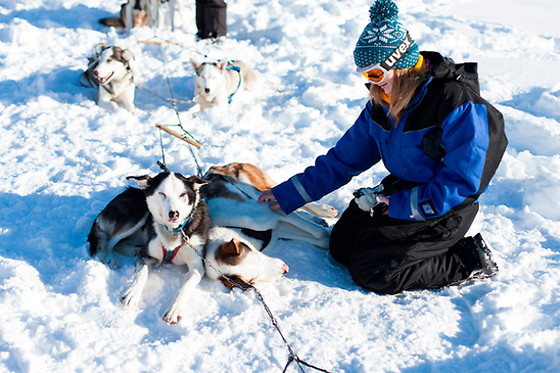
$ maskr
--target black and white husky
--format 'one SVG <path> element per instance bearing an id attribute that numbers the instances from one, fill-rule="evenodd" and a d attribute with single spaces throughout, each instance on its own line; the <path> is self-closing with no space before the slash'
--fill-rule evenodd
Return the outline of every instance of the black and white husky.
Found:
<path id="1" fill-rule="evenodd" d="M 89 61 L 87 70 L 80 77 L 80 81 L 83 86 L 88 87 L 98 87 L 98 105 L 108 110 L 116 110 L 121 102 L 128 111 L 134 112 L 135 83 L 134 76 L 134 55 L 130 50 L 108 45 L 102 43 L 97 45 L 92 56 Z"/>
<path id="2" fill-rule="evenodd" d="M 88 239 L 90 246 L 90 255 L 99 257 L 103 261 L 116 264 L 113 250 L 133 244 L 140 244 L 141 248 L 137 255 L 137 266 L 132 283 L 122 296 L 121 300 L 125 306 L 136 306 L 141 298 L 142 291 L 147 280 L 150 266 L 159 263 L 169 263 L 186 266 L 188 270 L 174 301 L 162 317 L 167 323 L 177 323 L 181 317 L 189 291 L 199 283 L 204 274 L 204 268 L 202 256 L 207 242 L 210 220 L 206 204 L 200 197 L 199 189 L 205 182 L 195 176 L 186 179 L 182 174 L 166 172 L 153 177 L 147 176 L 126 178 L 135 182 L 141 189 L 129 188 L 110 202 L 95 220 Z"/>
<path id="3" fill-rule="evenodd" d="M 195 177 L 186 178 L 177 173 L 162 173 L 152 178 L 148 176 L 126 178 L 134 181 L 141 189 L 129 188 L 114 198 L 103 210 L 95 220 L 88 238 L 90 255 L 112 266 L 118 266 L 115 251 L 133 257 L 138 250 L 137 267 L 132 283 L 122 296 L 122 303 L 128 306 L 137 304 L 147 279 L 149 265 L 159 263 L 170 263 L 188 266 L 188 272 L 174 302 L 162 318 L 169 323 L 175 323 L 180 319 L 186 295 L 200 280 L 204 273 L 210 278 L 222 280 L 226 286 L 232 288 L 232 281 L 244 285 L 262 281 L 275 281 L 288 271 L 288 267 L 282 260 L 270 257 L 261 252 L 271 239 L 271 232 L 255 232 L 250 229 L 230 228 L 216 226 L 211 228 L 208 209 L 202 197 L 202 186 L 209 182 Z M 215 209 L 220 210 L 219 205 L 214 205 Z"/>

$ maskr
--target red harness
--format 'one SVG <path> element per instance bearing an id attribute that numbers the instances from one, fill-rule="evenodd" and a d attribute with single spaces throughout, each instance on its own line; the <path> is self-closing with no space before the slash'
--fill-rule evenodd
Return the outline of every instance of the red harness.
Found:
<path id="1" fill-rule="evenodd" d="M 171 263 L 174 258 L 179 251 L 182 245 L 181 243 L 180 245 L 175 248 L 175 249 L 171 251 L 167 250 L 162 244 L 163 256 L 162 262 L 165 263 Z"/>

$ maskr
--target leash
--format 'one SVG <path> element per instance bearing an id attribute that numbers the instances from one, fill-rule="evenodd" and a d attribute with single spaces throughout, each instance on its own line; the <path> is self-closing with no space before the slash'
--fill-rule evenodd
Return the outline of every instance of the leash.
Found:
<path id="1" fill-rule="evenodd" d="M 295 362 L 301 371 L 301 372 L 305 372 L 302 366 L 303 365 L 320 372 L 329 373 L 329 371 L 310 364 L 300 359 L 289 344 L 281 331 L 277 320 L 268 306 L 265 301 L 264 298 L 259 290 L 251 284 L 239 279 L 239 282 L 235 281 L 228 276 L 224 274 L 209 262 L 190 242 L 187 236 L 181 227 L 182 238 L 203 261 L 206 264 L 211 268 L 234 288 L 234 286 L 244 291 L 253 290 L 262 304 L 265 310 L 270 318 L 273 325 L 280 335 L 289 353 L 288 360 L 282 372 L 285 373 L 292 362 Z"/>
<path id="2" fill-rule="evenodd" d="M 172 44 L 166 42 L 164 43 L 156 43 L 159 45 L 161 52 L 163 64 L 163 72 L 170 94 L 170 98 L 168 99 L 155 94 L 144 87 L 144 89 L 160 99 L 164 100 L 170 104 L 174 110 L 178 121 L 178 127 L 182 130 L 184 134 L 191 138 L 194 139 L 194 138 L 183 126 L 182 120 L 181 120 L 177 105 L 178 100 L 175 97 L 171 83 L 169 79 L 167 63 L 167 59 L 163 49 L 165 44 Z M 198 160 L 192 148 L 191 144 L 187 140 L 188 147 L 195 164 L 197 172 L 197 177 L 202 177 L 203 173 Z M 165 159 L 162 134 L 162 130 L 160 127 L 160 143 L 162 154 L 162 160 L 157 162 L 157 163 L 163 170 L 167 170 Z M 187 138 L 187 136 L 183 137 Z"/>

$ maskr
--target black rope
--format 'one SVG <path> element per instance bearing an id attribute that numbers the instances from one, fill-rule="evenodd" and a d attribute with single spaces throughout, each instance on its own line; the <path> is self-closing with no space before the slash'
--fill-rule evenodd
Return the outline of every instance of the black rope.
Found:
<path id="1" fill-rule="evenodd" d="M 169 101 L 171 104 L 176 114 L 179 123 L 178 125 L 184 133 L 189 135 L 189 137 L 194 138 L 183 126 L 177 106 L 177 102 L 176 101 L 171 83 L 169 79 L 167 68 L 167 60 L 164 54 L 163 50 L 163 46 L 160 44 L 161 49 L 164 62 L 164 73 L 167 84 L 170 92 L 171 98 Z M 197 177 L 202 177 L 203 173 L 196 156 L 194 152 L 190 143 L 187 143 L 188 148 L 192 156 L 196 166 L 197 172 Z"/>
<path id="2" fill-rule="evenodd" d="M 282 372 L 285 373 L 290 364 L 295 361 L 301 372 L 304 372 L 302 365 L 304 365 L 310 368 L 321 372 L 330 373 L 329 371 L 310 364 L 300 359 L 290 346 L 280 329 L 279 324 L 277 320 L 268 306 L 259 290 L 251 284 L 240 280 L 239 282 L 235 281 L 228 276 L 223 274 L 222 272 L 215 267 L 189 242 L 188 237 L 181 228 L 183 239 L 195 252 L 203 261 L 233 287 L 236 287 L 244 291 L 249 290 L 253 290 L 261 302 L 273 325 L 280 335 L 289 353 L 288 360 Z"/>

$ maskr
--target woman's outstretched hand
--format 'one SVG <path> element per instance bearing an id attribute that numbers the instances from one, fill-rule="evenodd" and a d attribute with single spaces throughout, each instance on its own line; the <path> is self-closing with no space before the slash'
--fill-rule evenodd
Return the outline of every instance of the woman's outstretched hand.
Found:
<path id="1" fill-rule="evenodd" d="M 259 204 L 260 203 L 267 202 L 269 206 L 270 209 L 274 211 L 277 210 L 281 209 L 281 208 L 274 195 L 271 190 L 266 190 L 261 193 L 261 194 L 258 199 Z"/>

